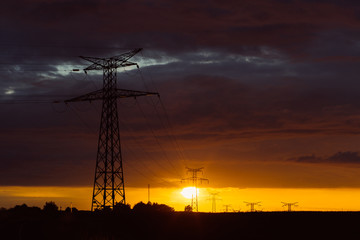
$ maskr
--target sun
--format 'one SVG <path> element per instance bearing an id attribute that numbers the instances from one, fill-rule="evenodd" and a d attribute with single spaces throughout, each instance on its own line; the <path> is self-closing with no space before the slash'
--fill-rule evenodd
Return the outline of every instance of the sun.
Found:
<path id="1" fill-rule="evenodd" d="M 196 188 L 194 187 L 185 187 L 187 188 L 183 188 L 183 191 L 182 189 L 181 193 L 183 196 L 184 197 L 188 199 L 192 199 L 190 198 L 195 197 L 196 193 Z M 199 195 L 199 189 L 197 189 L 197 195 Z"/>

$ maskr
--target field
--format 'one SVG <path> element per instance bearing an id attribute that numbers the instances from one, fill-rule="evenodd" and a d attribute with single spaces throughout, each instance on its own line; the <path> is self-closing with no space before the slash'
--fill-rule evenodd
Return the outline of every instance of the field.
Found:
<path id="1" fill-rule="evenodd" d="M 360 230 L 359 226 L 360 212 L 266 212 L 244 213 L 195 213 L 173 212 L 136 212 L 108 213 L 97 213 L 82 211 L 73 213 L 67 212 L 58 212 L 54 214 L 50 214 L 39 211 L 16 212 L 12 211 L 1 211 L 0 216 L 0 223 L 1 239 L 179 239 L 183 240 L 188 239 L 356 239 L 360 236 Z"/>

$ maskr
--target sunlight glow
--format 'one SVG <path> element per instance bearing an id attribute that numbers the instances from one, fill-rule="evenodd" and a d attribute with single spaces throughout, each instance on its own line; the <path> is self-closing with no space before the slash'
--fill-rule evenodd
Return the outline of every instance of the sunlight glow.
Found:
<path id="1" fill-rule="evenodd" d="M 185 187 L 187 188 L 183 188 L 182 193 L 181 191 L 182 196 L 188 199 L 192 199 L 190 198 L 195 197 L 196 193 L 196 188 L 194 187 Z M 197 195 L 199 195 L 199 189 L 197 189 Z"/>

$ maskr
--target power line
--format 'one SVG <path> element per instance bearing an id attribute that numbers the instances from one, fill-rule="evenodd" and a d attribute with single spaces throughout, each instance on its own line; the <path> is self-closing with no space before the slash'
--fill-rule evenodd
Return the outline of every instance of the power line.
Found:
<path id="1" fill-rule="evenodd" d="M 145 150 L 145 148 L 142 143 L 139 142 L 134 136 L 130 135 L 130 136 L 132 139 L 136 144 L 138 148 L 139 149 L 143 151 L 144 157 L 143 155 L 140 159 L 144 158 L 148 159 L 152 162 L 157 164 L 160 167 L 166 171 L 167 171 L 172 174 L 173 174 L 173 172 L 168 170 L 165 166 L 158 161 L 156 157 L 155 158 Z M 126 124 L 125 123 L 123 120 L 126 120 L 125 114 L 124 113 L 123 119 L 119 119 L 120 124 L 125 127 L 131 132 L 133 132 L 134 131 L 132 127 Z M 146 166 L 146 167 L 148 170 L 150 169 Z M 138 151 L 137 152 L 138 154 Z M 141 161 L 142 163 L 142 160 Z"/>
<path id="2" fill-rule="evenodd" d="M 171 141 L 174 145 L 174 147 L 179 158 L 181 161 L 181 158 L 184 163 L 186 158 L 183 150 L 180 146 L 173 132 L 173 129 L 166 109 L 162 100 L 160 96 L 158 96 L 158 103 L 160 103 L 163 112 L 165 116 L 165 119 L 167 124 L 164 123 L 163 119 L 160 114 L 157 107 L 158 104 L 155 103 L 153 98 L 149 99 L 154 107 L 155 110 L 160 122 L 165 130 L 167 135 L 171 140 Z M 139 68 L 138 72 L 139 71 L 142 81 L 147 90 L 148 92 L 149 90 L 147 84 L 145 83 L 143 75 L 141 70 Z"/>
<path id="3" fill-rule="evenodd" d="M 77 64 L 79 63 L 73 64 L 63 64 L 47 63 L 18 63 L 4 62 L 0 62 L 0 65 L 7 65 L 24 66 L 54 66 L 52 67 L 59 66 L 87 66 L 84 64 Z"/>
<path id="4" fill-rule="evenodd" d="M 58 99 L 67 97 L 70 95 L 29 95 L 31 96 L 23 95 L 15 95 L 9 94 L 9 95 L 0 100 L 0 104 L 50 104 L 55 102 L 58 100 L 55 100 L 57 97 Z"/>
<path id="5" fill-rule="evenodd" d="M 121 50 L 140 49 L 137 47 L 132 46 L 126 47 L 121 47 L 111 46 L 107 47 L 101 46 L 102 47 L 92 45 L 94 46 L 87 45 L 89 46 L 78 45 L 74 45 L 56 44 L 30 44 L 14 43 L 10 43 L 0 42 L 0 48 L 1 46 L 5 47 L 14 46 L 18 48 L 21 47 L 30 47 L 47 48 L 66 49 L 89 49 L 106 50 L 104 49 L 113 50 Z"/>
<path id="6" fill-rule="evenodd" d="M 180 159 L 182 159 L 184 165 L 186 166 L 185 161 L 187 160 L 185 159 L 190 159 L 179 142 L 175 134 L 174 133 L 173 127 L 170 120 L 168 112 L 166 109 L 161 97 L 159 96 L 158 100 L 159 99 L 162 110 L 164 112 L 165 118 L 170 134 L 167 135 L 171 136 L 171 139 L 174 144 Z M 148 74 L 153 87 L 154 87 L 156 92 L 159 92 L 157 87 L 153 79 L 151 71 L 148 71 Z M 146 88 L 147 88 L 147 85 L 144 80 L 143 74 L 141 69 L 138 69 L 139 72 Z M 144 51 L 142 51 L 141 54 L 142 57 L 144 57 Z M 148 89 L 147 89 L 148 91 L 150 90 Z M 153 99 L 150 100 L 153 101 Z"/>
<path id="7" fill-rule="evenodd" d="M 143 110 L 141 106 L 137 100 L 136 98 L 136 102 L 139 109 L 147 124 L 148 128 L 152 134 L 156 142 L 160 149 L 163 153 L 165 157 L 165 159 L 174 170 L 176 174 L 176 175 L 180 177 L 181 175 L 178 170 L 173 164 L 169 158 L 166 152 L 160 142 L 159 137 L 155 134 L 154 130 L 150 127 L 148 119 Z"/>

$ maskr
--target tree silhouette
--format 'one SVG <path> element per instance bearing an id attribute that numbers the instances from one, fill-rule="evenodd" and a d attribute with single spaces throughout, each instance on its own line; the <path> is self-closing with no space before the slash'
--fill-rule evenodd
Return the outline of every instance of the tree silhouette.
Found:
<path id="1" fill-rule="evenodd" d="M 25 204 L 21 204 L 23 205 L 18 205 L 8 210 L 18 215 L 27 216 L 36 215 L 40 213 L 41 212 L 40 208 L 36 207 L 29 207 Z"/>
<path id="2" fill-rule="evenodd" d="M 174 208 L 171 207 L 167 205 L 163 204 L 153 203 L 151 207 L 151 209 L 155 210 L 153 211 L 162 212 L 173 212 L 175 211 Z"/>
<path id="3" fill-rule="evenodd" d="M 129 213 L 131 209 L 130 205 L 128 204 L 118 203 L 114 206 L 113 211 L 115 213 Z"/>
<path id="4" fill-rule="evenodd" d="M 46 202 L 43 208 L 43 211 L 49 213 L 54 213 L 58 212 L 58 206 L 54 203 L 56 202 L 51 201 L 50 202 Z"/>
<path id="5" fill-rule="evenodd" d="M 65 212 L 71 213 L 69 212 L 75 213 L 73 212 L 78 212 L 78 209 L 74 207 L 73 208 L 67 207 L 65 210 Z"/>
<path id="6" fill-rule="evenodd" d="M 185 206 L 185 207 L 184 211 L 187 212 L 192 212 L 193 210 L 191 206 L 192 205 L 189 205 Z"/>
<path id="7" fill-rule="evenodd" d="M 174 212 L 174 208 L 171 207 L 167 205 L 163 204 L 154 203 L 150 203 L 150 202 L 146 204 L 142 202 L 138 202 L 140 203 L 135 204 L 133 208 L 133 211 L 136 212 L 148 213 L 153 212 L 164 212 L 162 213 L 169 212 Z"/>
<path id="8" fill-rule="evenodd" d="M 138 212 L 145 212 L 149 210 L 149 206 L 146 206 L 150 204 L 146 204 L 141 201 L 141 202 L 138 203 L 134 205 L 133 210 L 133 211 Z"/>
<path id="9" fill-rule="evenodd" d="M 20 211 L 24 210 L 28 208 L 28 207 L 25 203 L 21 205 L 16 205 L 13 209 L 16 211 Z"/>

